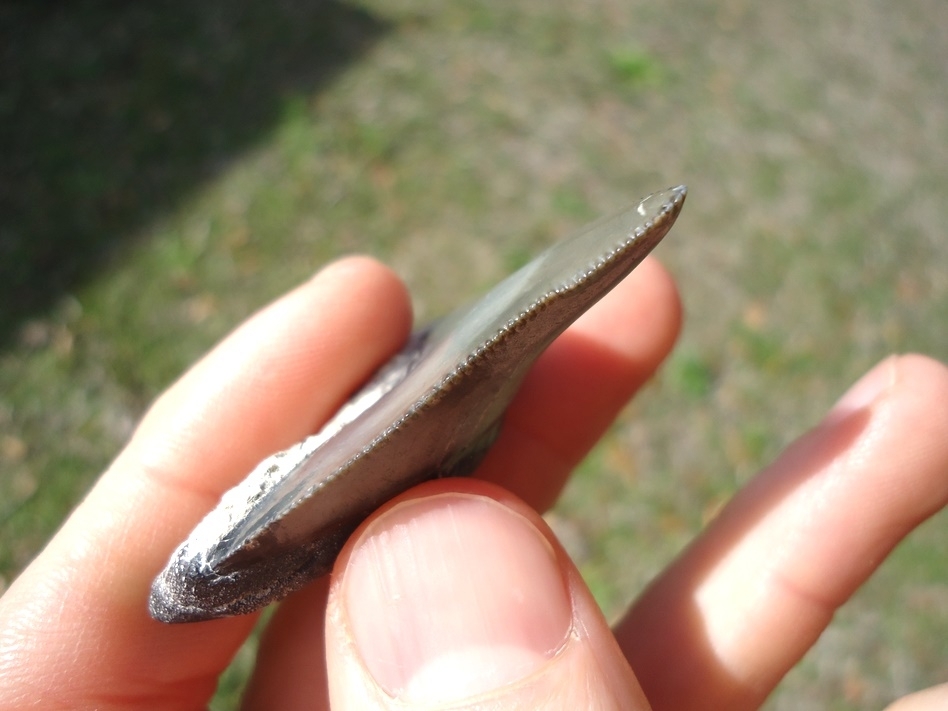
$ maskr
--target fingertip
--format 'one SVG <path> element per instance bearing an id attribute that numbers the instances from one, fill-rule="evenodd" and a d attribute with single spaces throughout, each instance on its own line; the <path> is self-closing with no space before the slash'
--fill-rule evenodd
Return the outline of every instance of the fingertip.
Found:
<path id="1" fill-rule="evenodd" d="M 683 305 L 677 284 L 669 271 L 655 257 L 648 257 L 622 282 L 600 302 L 593 307 L 564 335 L 569 336 L 576 335 L 604 350 L 608 350 L 631 364 L 639 380 L 646 374 L 651 375 L 672 349 L 680 333 L 683 316 Z"/>
<path id="2" fill-rule="evenodd" d="M 407 332 L 412 322 L 411 298 L 405 283 L 391 267 L 368 255 L 357 254 L 344 256 L 325 265 L 311 276 L 305 285 L 324 292 L 326 282 L 330 282 L 335 286 L 344 287 L 348 290 L 355 289 L 367 289 L 372 300 L 385 303 L 390 310 L 386 315 L 386 320 L 403 332 Z"/>
<path id="3" fill-rule="evenodd" d="M 896 370 L 895 379 L 897 385 L 916 397 L 942 405 L 948 400 L 948 367 L 942 362 L 923 354 L 913 353 L 892 356 L 888 359 Z M 943 414 L 942 422 L 948 423 L 948 409 L 939 406 L 933 414 Z"/>
<path id="4" fill-rule="evenodd" d="M 568 591 L 552 545 L 527 517 L 489 496 L 456 490 L 438 493 L 427 487 L 421 495 L 406 497 L 385 508 L 356 535 L 339 583 L 345 618 L 366 670 L 387 694 L 406 703 L 443 704 L 482 694 L 532 674 L 544 661 L 558 652 L 570 629 L 571 612 Z"/>
<path id="5" fill-rule="evenodd" d="M 647 707 L 631 672 L 587 588 L 542 519 L 524 503 L 498 487 L 476 480 L 441 480 L 422 485 L 385 506 L 355 533 L 339 558 L 334 573 L 327 618 L 327 652 L 333 709 L 403 708 L 405 704 L 447 705 L 459 709 L 477 707 L 559 709 L 601 707 L 603 699 L 639 700 L 641 709 Z"/>
<path id="6" fill-rule="evenodd" d="M 194 470 L 190 462 L 181 467 L 182 450 L 202 451 L 200 458 L 223 465 L 239 476 L 260 459 L 316 430 L 370 373 L 382 364 L 405 340 L 411 328 L 411 306 L 406 287 L 392 270 L 372 258 L 358 255 L 342 258 L 321 268 L 312 277 L 251 316 L 158 398 L 138 427 L 128 450 L 156 471 Z M 237 481 L 220 482 L 216 477 L 204 474 L 212 497 Z M 219 442 L 226 433 L 243 446 L 220 450 Z M 228 453 L 242 455 L 240 465 L 225 460 Z"/>
<path id="7" fill-rule="evenodd" d="M 643 264 L 643 286 L 651 292 L 653 302 L 656 306 L 657 321 L 654 325 L 659 327 L 659 333 L 665 337 L 657 340 L 663 357 L 671 350 L 680 334 L 684 317 L 684 308 L 682 298 L 675 278 L 658 258 L 650 257 Z"/>
<path id="8" fill-rule="evenodd" d="M 942 711 L 948 707 L 948 682 L 913 693 L 898 700 L 886 707 L 885 711 Z"/>
<path id="9" fill-rule="evenodd" d="M 900 472 L 900 476 L 882 475 L 876 486 L 881 506 L 888 495 L 889 523 L 903 534 L 948 504 L 948 449 L 945 445 L 948 439 L 948 366 L 932 358 L 921 354 L 911 353 L 889 357 L 875 369 L 891 369 L 891 385 L 873 406 L 876 424 L 871 442 L 886 442 L 880 449 L 879 459 Z M 896 545 L 901 536 L 893 537 L 887 537 L 891 546 Z"/>
<path id="10" fill-rule="evenodd" d="M 613 353 L 618 357 L 633 362 L 638 372 L 645 371 L 651 373 L 671 350 L 680 332 L 683 315 L 682 301 L 676 284 L 670 272 L 654 257 L 647 257 L 632 273 L 601 301 L 580 318 L 564 335 L 568 339 L 581 339 Z"/>
<path id="11" fill-rule="evenodd" d="M 539 510 L 548 509 L 558 495 L 569 474 L 594 445 L 635 392 L 650 379 L 673 346 L 681 326 L 682 306 L 674 279 L 657 260 L 648 257 L 637 269 L 563 333 L 535 363 L 507 413 L 497 442 L 478 470 L 477 476 L 502 484 Z"/>
<path id="12" fill-rule="evenodd" d="M 302 304 L 302 309 L 326 313 L 331 326 L 307 334 L 306 348 L 330 348 L 338 342 L 365 343 L 365 348 L 348 350 L 357 358 L 362 352 L 371 354 L 373 367 L 380 365 L 407 337 L 412 325 L 411 299 L 406 285 L 390 267 L 367 255 L 349 255 L 329 263 L 319 270 L 297 290 L 304 293 L 290 292 Z M 293 342 L 287 342 L 287 347 L 292 348 Z"/>

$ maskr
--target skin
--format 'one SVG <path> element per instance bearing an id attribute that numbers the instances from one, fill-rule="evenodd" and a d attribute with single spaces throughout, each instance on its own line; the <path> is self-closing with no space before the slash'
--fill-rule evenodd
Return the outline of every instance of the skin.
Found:
<path id="1" fill-rule="evenodd" d="M 332 709 L 451 708 L 755 709 L 818 636 L 840 606 L 906 534 L 948 502 L 948 369 L 923 356 L 903 356 L 882 362 L 843 398 L 826 419 L 762 472 L 649 588 L 614 630 L 609 630 L 573 566 L 537 513 L 554 501 L 569 473 L 631 395 L 649 378 L 672 347 L 681 322 L 675 284 L 655 261 L 650 260 L 565 333 L 537 363 L 512 407 L 501 437 L 474 479 L 431 481 L 381 508 L 349 539 L 330 578 L 321 579 L 281 604 L 265 634 L 244 707 L 294 709 Z M 188 709 L 205 707 L 220 674 L 255 622 L 254 616 L 167 627 L 148 618 L 146 602 L 151 579 L 206 510 L 259 459 L 315 430 L 359 382 L 400 345 L 410 327 L 408 296 L 396 276 L 374 261 L 356 257 L 336 263 L 249 320 L 156 400 L 127 446 L 43 552 L 0 599 L 0 704 L 2 708 Z M 898 711 L 946 708 L 948 687 L 937 687 L 897 702 Z"/>

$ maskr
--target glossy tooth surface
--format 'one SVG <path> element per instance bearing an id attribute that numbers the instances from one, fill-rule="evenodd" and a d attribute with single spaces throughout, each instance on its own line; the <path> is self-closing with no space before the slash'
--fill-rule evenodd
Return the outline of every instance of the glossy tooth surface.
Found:
<path id="1" fill-rule="evenodd" d="M 470 473 L 493 442 L 506 409 L 531 364 L 559 334 L 622 279 L 655 247 L 674 223 L 686 197 L 684 186 L 654 194 L 619 214 L 593 223 L 572 237 L 551 247 L 475 302 L 420 331 L 317 434 L 264 460 L 210 512 L 178 549 L 153 584 L 149 605 L 152 616 L 163 622 L 188 622 L 251 612 L 286 595 L 328 571 L 349 534 L 377 507 L 406 489 L 429 478 Z"/>

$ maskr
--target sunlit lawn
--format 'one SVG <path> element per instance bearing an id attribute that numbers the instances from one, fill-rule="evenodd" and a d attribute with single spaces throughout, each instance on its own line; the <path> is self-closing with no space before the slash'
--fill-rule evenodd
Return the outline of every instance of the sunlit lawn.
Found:
<path id="1" fill-rule="evenodd" d="M 659 253 L 679 279 L 689 317 L 682 342 L 665 369 L 582 468 L 552 519 L 609 615 L 615 615 L 753 472 L 817 419 L 854 378 L 890 351 L 919 350 L 948 359 L 948 240 L 948 91 L 944 79 L 948 6 L 931 0 L 894 6 L 808 2 L 746 3 L 478 2 L 438 6 L 416 2 L 232 4 L 218 1 L 125 8 L 88 2 L 0 8 L 0 231 L 0 582 L 5 586 L 38 550 L 124 441 L 149 401 L 185 367 L 251 311 L 341 253 L 368 251 L 393 265 L 411 286 L 419 319 L 434 317 L 481 290 L 570 229 L 656 189 L 684 181 L 691 189 L 685 213 Z M 770 704 L 771 709 L 875 709 L 900 693 L 946 679 L 948 659 L 948 580 L 944 575 L 944 515 L 914 535 L 838 619 Z M 246 654 L 216 704 L 227 709 L 251 657 Z"/>

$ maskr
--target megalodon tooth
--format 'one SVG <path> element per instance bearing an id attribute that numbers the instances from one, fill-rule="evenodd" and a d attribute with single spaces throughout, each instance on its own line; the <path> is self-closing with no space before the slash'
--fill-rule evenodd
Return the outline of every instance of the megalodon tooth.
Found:
<path id="1" fill-rule="evenodd" d="M 678 216 L 687 193 L 684 185 L 650 195 L 629 209 L 596 222 L 550 248 L 474 302 L 414 333 L 406 344 L 318 433 L 264 460 L 197 525 L 153 583 L 148 608 L 155 619 L 170 623 L 197 621 L 251 612 L 282 598 L 329 571 L 345 540 L 368 515 L 392 497 L 429 478 L 469 474 L 497 436 L 505 411 L 532 363 L 560 333 L 632 271 L 666 234 Z"/>

